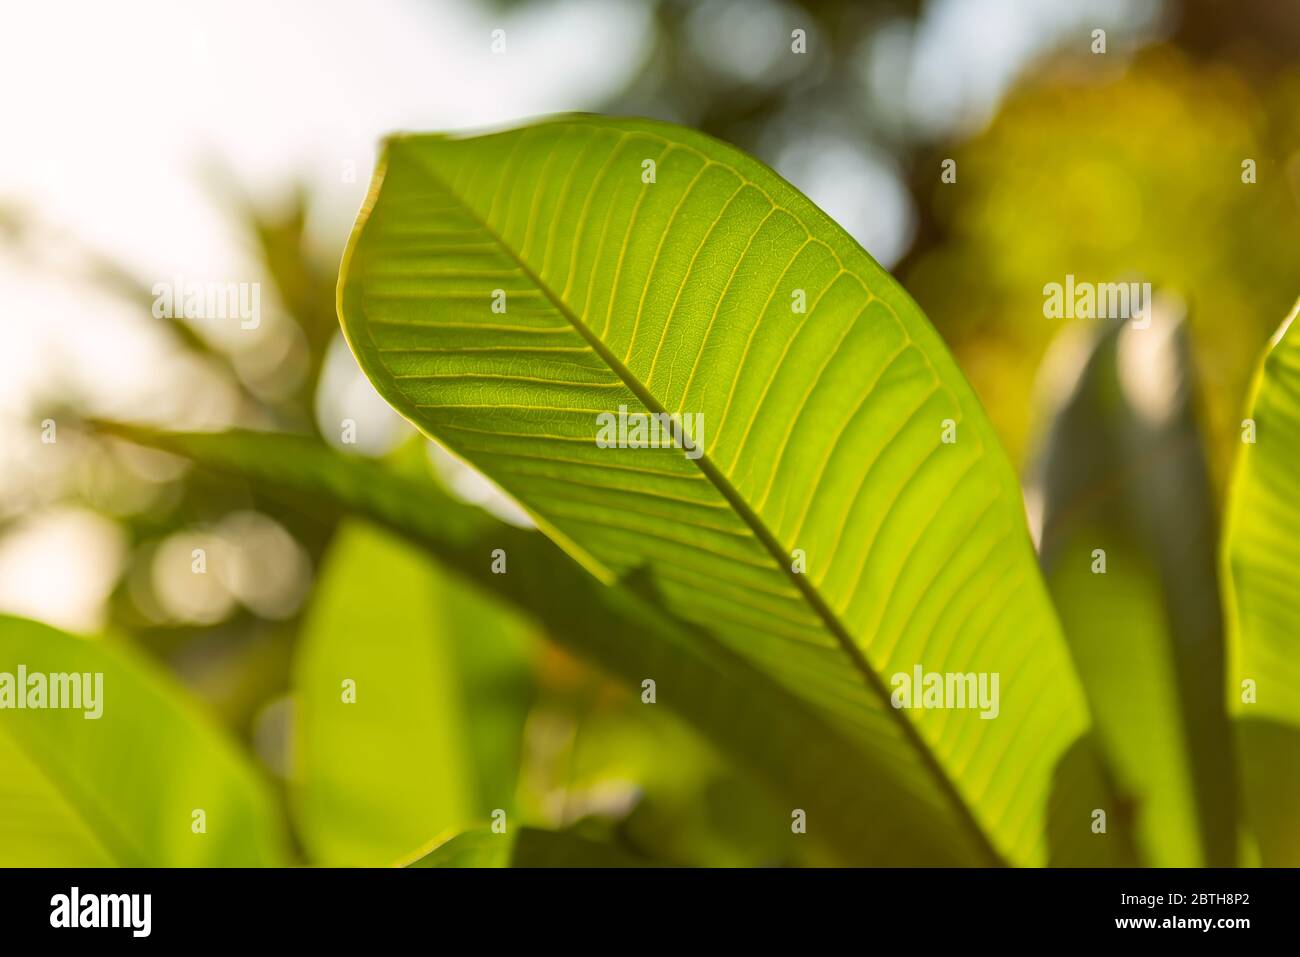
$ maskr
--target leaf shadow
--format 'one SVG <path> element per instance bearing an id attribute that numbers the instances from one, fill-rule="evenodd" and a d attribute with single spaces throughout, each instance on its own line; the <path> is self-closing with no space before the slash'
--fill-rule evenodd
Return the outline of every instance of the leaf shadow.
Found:
<path id="1" fill-rule="evenodd" d="M 1242 718 L 1235 722 L 1240 767 L 1241 797 L 1245 820 L 1256 840 L 1262 865 L 1268 867 L 1300 867 L 1300 728 L 1263 718 Z"/>
<path id="2" fill-rule="evenodd" d="M 1089 731 L 1076 740 L 1066 751 L 1054 769 L 1047 814 L 1048 865 L 1054 867 L 1134 867 L 1141 863 L 1135 839 L 1136 804 L 1120 793 L 1103 761 L 1093 732 Z M 1100 824 L 1099 811 L 1104 813 L 1104 832 L 1097 831 Z"/>

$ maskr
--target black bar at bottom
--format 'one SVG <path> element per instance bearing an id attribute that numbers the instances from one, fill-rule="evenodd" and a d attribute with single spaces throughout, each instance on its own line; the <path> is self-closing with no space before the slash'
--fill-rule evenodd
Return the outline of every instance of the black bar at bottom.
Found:
<path id="1" fill-rule="evenodd" d="M 1227 944 L 1261 933 L 1270 937 L 1293 929 L 1300 872 L 1292 870 L 1004 870 L 546 870 L 49 870 L 0 870 L 0 927 L 7 943 L 77 937 L 82 944 L 163 942 L 324 944 L 330 946 L 404 938 L 437 947 L 492 946 L 505 936 L 521 936 L 537 946 L 615 946 L 639 936 L 662 941 L 720 937 L 771 941 L 770 933 L 845 932 L 873 947 L 905 934 L 916 942 L 1041 940 L 1044 932 L 1059 941 L 1106 936 L 1184 941 L 1195 935 Z"/>

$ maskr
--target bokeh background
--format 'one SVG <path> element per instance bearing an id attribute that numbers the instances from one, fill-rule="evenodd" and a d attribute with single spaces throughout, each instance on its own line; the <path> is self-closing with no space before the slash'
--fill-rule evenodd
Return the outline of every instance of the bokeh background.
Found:
<path id="1" fill-rule="evenodd" d="M 1300 289 L 1300 16 L 1290 3 L 1067 0 L 934 0 L 930 2 L 471 0 L 140 2 L 122 6 L 57 1 L 9 8 L 0 47 L 0 511 L 0 608 L 80 632 L 125 635 L 178 677 L 250 751 L 292 802 L 296 767 L 294 681 L 302 637 L 337 597 L 321 593 L 336 522 L 261 503 L 252 490 L 77 425 L 84 418 L 127 420 L 176 429 L 271 428 L 313 433 L 350 454 L 401 458 L 511 521 L 526 521 L 473 474 L 422 443 L 371 391 L 341 340 L 333 305 L 338 259 L 369 179 L 377 140 L 387 131 L 480 129 L 568 109 L 651 116 L 693 126 L 756 154 L 811 197 L 900 279 L 934 322 L 980 395 L 1017 467 L 1033 477 L 1050 434 L 1043 389 L 1080 375 L 1066 323 L 1043 318 L 1043 286 L 1071 274 L 1102 283 L 1130 277 L 1153 282 L 1169 312 L 1185 317 L 1187 411 L 1212 510 L 1218 512 L 1255 359 Z M 500 686 L 520 727 L 516 799 L 528 818 L 556 826 L 592 817 L 681 862 L 748 863 L 785 860 L 795 852 L 745 819 L 764 815 L 741 776 L 683 726 L 511 622 Z M 262 325 L 153 318 L 151 286 L 177 278 L 262 284 Z M 214 574 L 190 574 L 194 543 L 209 547 Z M 807 31 L 808 54 L 790 55 L 790 30 Z M 55 445 L 39 442 L 45 418 L 60 427 Z M 356 445 L 341 442 L 341 420 L 356 421 Z M 940 182 L 943 160 L 956 160 L 957 182 Z M 491 51 L 492 30 L 505 30 L 506 52 Z M 1093 53 L 1093 30 L 1106 30 L 1106 53 Z M 1256 183 L 1242 183 L 1244 159 L 1256 162 Z"/>

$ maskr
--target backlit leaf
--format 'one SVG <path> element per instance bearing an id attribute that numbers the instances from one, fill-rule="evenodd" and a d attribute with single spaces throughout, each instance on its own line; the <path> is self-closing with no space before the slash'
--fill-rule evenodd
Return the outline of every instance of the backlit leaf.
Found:
<path id="1" fill-rule="evenodd" d="M 14 809 L 0 816 L 0 864 L 54 864 L 31 844 L 52 837 L 63 864 L 82 866 L 265 866 L 285 863 L 280 813 L 266 784 L 228 740 L 202 717 L 174 684 L 122 645 L 74 637 L 37 622 L 0 615 L 0 671 L 15 676 L 20 665 L 29 673 L 102 675 L 101 716 L 87 719 L 85 708 L 0 710 L 0 756 L 21 755 L 16 762 L 6 761 L 0 774 L 0 806 Z M 201 811 L 204 830 L 196 831 L 196 811 Z"/>
<path id="2" fill-rule="evenodd" d="M 824 714 L 865 751 L 864 774 L 890 780 L 936 820 L 936 839 L 990 861 L 1041 863 L 1047 858 L 1046 801 L 1058 763 L 1089 728 L 1088 714 L 1028 541 L 1019 488 L 981 408 L 935 332 L 905 293 L 844 231 L 762 164 L 701 134 L 656 122 L 575 116 L 481 137 L 401 136 L 389 139 L 345 260 L 339 298 L 344 331 L 366 375 L 397 410 L 514 495 L 561 546 L 605 582 L 641 573 L 673 615 L 699 626 Z M 999 678 L 999 709 L 894 709 L 890 683 L 917 670 Z M 599 447 L 601 416 L 679 414 L 701 429 L 665 448 Z M 1081 817 L 1078 841 L 1093 839 Z"/>

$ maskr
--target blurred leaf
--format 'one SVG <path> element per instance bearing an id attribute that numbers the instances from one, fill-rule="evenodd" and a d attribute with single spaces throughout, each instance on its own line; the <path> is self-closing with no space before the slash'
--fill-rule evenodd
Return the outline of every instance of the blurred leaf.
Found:
<path id="1" fill-rule="evenodd" d="M 1232 712 L 1244 720 L 1243 733 L 1266 726 L 1244 741 L 1244 785 L 1263 861 L 1268 864 L 1300 865 L 1300 824 L 1295 813 L 1295 734 L 1300 727 L 1300 552 L 1300 333 L 1295 332 L 1299 303 L 1274 336 L 1258 370 L 1252 390 L 1248 423 L 1254 428 L 1254 443 L 1243 441 L 1230 491 L 1223 555 L 1230 636 L 1227 696 Z M 1267 813 L 1267 807 L 1282 799 L 1288 806 L 1284 813 Z"/>
<path id="2" fill-rule="evenodd" d="M 602 668 L 639 692 L 643 679 L 655 677 L 659 703 L 676 712 L 795 807 L 802 808 L 816 825 L 807 836 L 844 862 L 967 864 L 975 859 L 935 828 L 930 810 L 888 776 L 876 776 L 863 753 L 846 735 L 761 672 L 717 643 L 707 631 L 673 619 L 655 602 L 652 585 L 634 573 L 614 588 L 600 584 L 541 534 L 500 523 L 479 509 L 455 501 L 436 484 L 394 474 L 372 460 L 337 453 L 319 441 L 300 436 L 238 431 L 222 433 L 164 433 L 104 422 L 98 427 L 139 443 L 188 457 L 207 469 L 248 480 L 263 495 L 318 516 L 348 514 L 363 517 L 426 548 L 451 571 L 537 620 L 556 643 Z M 1099 806 L 1095 775 L 1072 778 L 1070 817 L 1088 824 L 1085 808 Z M 508 574 L 491 573 L 492 551 L 499 548 L 508 556 Z M 1072 861 L 1077 844 L 1064 848 L 1064 861 Z"/>
<path id="3" fill-rule="evenodd" d="M 1295 725 L 1267 719 L 1243 716 L 1235 724 L 1237 749 L 1241 771 L 1245 817 L 1256 843 L 1259 864 L 1269 867 L 1300 867 L 1300 817 L 1297 813 L 1297 797 L 1300 793 L 1300 730 Z"/>
<path id="4" fill-rule="evenodd" d="M 172 683 L 120 645 L 76 638 L 36 622 L 0 615 L 0 670 L 14 675 L 21 664 L 31 673 L 102 673 L 102 716 L 90 720 L 83 709 L 7 710 L 0 712 L 0 755 L 19 758 L 16 764 L 6 761 L 0 787 L 0 864 L 55 864 L 46 854 L 45 841 L 60 849 L 59 863 L 80 866 L 267 866 L 286 862 L 279 810 L 266 785 L 229 742 L 201 716 Z M 206 813 L 206 833 L 192 832 L 194 810 Z"/>
<path id="5" fill-rule="evenodd" d="M 672 613 L 701 627 L 824 714 L 863 749 L 873 780 L 891 779 L 930 815 L 936 838 L 984 862 L 1044 863 L 1048 799 L 1054 767 L 1088 730 L 1088 713 L 1028 541 L 1019 487 L 978 402 L 933 329 L 901 288 L 842 229 L 762 164 L 702 134 L 658 122 L 575 116 L 482 137 L 400 136 L 389 139 L 344 261 L 338 299 L 345 332 L 363 370 L 396 410 L 490 476 L 532 512 L 565 550 L 607 582 L 639 568 Z M 891 708 L 890 676 L 927 672 L 999 676 L 1004 693 L 996 721 L 974 709 L 931 710 Z M 671 448 L 597 447 L 601 417 L 626 409 L 639 416 L 682 414 L 700 431 Z M 807 575 L 792 567 L 796 551 L 807 556 Z M 1077 842 L 1096 841 L 1081 818 Z"/>
<path id="6" fill-rule="evenodd" d="M 24 752 L 0 723 L 0 867 L 102 867 L 115 865 L 115 858 L 95 835 L 95 831 L 79 814 L 75 806 Z"/>
<path id="7" fill-rule="evenodd" d="M 1097 733 L 1095 728 L 1090 735 L 1077 741 L 1058 764 L 1053 777 L 1048 819 L 1049 867 L 1135 867 L 1141 862 L 1130 804 L 1121 798 L 1095 740 Z M 1097 824 L 1095 813 L 1097 809 L 1105 809 L 1108 840 L 1079 845 L 1077 829 L 1081 820 L 1086 820 L 1090 829 Z M 1101 789 L 1094 783 L 1098 780 L 1105 782 Z"/>
<path id="8" fill-rule="evenodd" d="M 1225 554 L 1232 618 L 1232 662 L 1229 696 L 1236 712 L 1275 719 L 1300 726 L 1300 657 L 1296 638 L 1300 635 L 1300 440 L 1300 333 L 1293 331 L 1299 304 L 1274 336 L 1255 380 L 1250 406 L 1255 442 L 1242 444 L 1233 481 L 1226 527 Z M 1258 692 L 1256 704 L 1243 704 L 1241 682 L 1248 679 L 1254 682 Z"/>
<path id="9" fill-rule="evenodd" d="M 1240 397 L 1247 389 L 1259 345 L 1295 297 L 1295 237 L 1300 231 L 1300 209 L 1284 168 L 1300 139 L 1300 84 L 1295 69 L 1265 81 L 1255 62 L 1245 72 L 1224 61 L 1201 61 L 1174 47 L 1162 45 L 1141 52 L 1121 70 L 1107 57 L 1047 58 L 1013 90 L 983 131 L 960 144 L 944 144 L 923 167 L 922 208 L 934 216 L 934 228 L 898 272 L 953 348 L 1015 458 L 1026 440 L 1031 376 L 1057 326 L 1041 319 L 1045 282 L 1064 282 L 1067 274 L 1095 283 L 1143 279 L 1180 292 L 1194 304 L 1188 319 L 1206 401 L 1202 409 L 1211 471 L 1219 492 L 1235 441 Z M 1180 4 L 1180 19 L 1199 11 L 1222 34 L 1240 18 L 1208 4 Z M 958 164 L 960 185 L 941 183 L 935 171 L 942 156 Z M 1242 161 L 1258 161 L 1258 182 L 1242 182 Z"/>
<path id="10" fill-rule="evenodd" d="M 610 695 L 607 683 L 594 686 L 565 712 L 548 695 L 530 717 L 530 764 L 525 770 L 528 796 L 540 800 L 527 820 L 558 828 L 599 822 L 614 832 L 624 847 L 660 861 L 685 866 L 764 866 L 779 863 L 820 863 L 827 857 L 820 847 L 791 832 L 788 809 L 754 788 L 751 780 L 719 761 L 713 750 L 669 711 L 645 705 L 637 695 Z"/>
<path id="11" fill-rule="evenodd" d="M 486 827 L 457 835 L 408 865 L 414 868 L 523 868 L 592 867 L 603 868 L 642 867 L 650 863 L 629 855 L 612 846 L 567 832 L 554 832 L 531 828 L 520 828 L 498 835 Z"/>
<path id="12" fill-rule="evenodd" d="M 343 526 L 328 554 L 305 625 L 294 668 L 299 718 L 297 738 L 300 751 L 297 825 L 313 863 L 334 866 L 377 866 L 389 863 L 440 836 L 489 817 L 494 808 L 511 810 L 523 723 L 530 697 L 527 638 L 518 622 L 465 587 L 452 585 L 421 553 L 391 535 L 357 523 Z M 353 700 L 345 703 L 344 682 L 352 682 Z"/>
<path id="13" fill-rule="evenodd" d="M 1100 742 L 1126 798 L 1135 802 L 1138 837 L 1149 863 L 1159 866 L 1232 866 L 1235 862 L 1235 775 L 1228 724 L 1219 696 L 1223 673 L 1223 642 L 1215 560 L 1215 511 L 1195 416 L 1194 374 L 1183 325 L 1158 309 L 1148 328 L 1118 325 L 1065 331 L 1043 365 L 1039 407 L 1047 425 L 1029 495 L 1042 507 L 1041 560 L 1095 718 Z M 1097 548 L 1104 551 L 1105 574 L 1094 573 Z"/>

